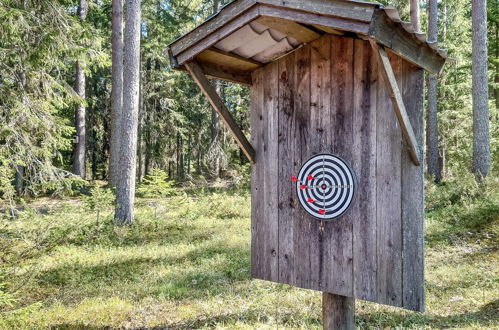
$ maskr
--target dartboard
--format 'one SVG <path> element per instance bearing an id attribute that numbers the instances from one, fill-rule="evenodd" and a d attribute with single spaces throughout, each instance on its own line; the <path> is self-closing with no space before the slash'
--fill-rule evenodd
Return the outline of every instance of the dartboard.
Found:
<path id="1" fill-rule="evenodd" d="M 293 176 L 292 180 L 296 182 L 296 190 L 299 202 L 306 211 L 311 215 L 318 218 L 328 220 L 336 218 L 343 214 L 350 206 L 354 197 L 356 186 L 354 174 L 346 162 L 339 157 L 329 154 L 319 154 L 308 160 L 301 168 L 298 176 Z"/>

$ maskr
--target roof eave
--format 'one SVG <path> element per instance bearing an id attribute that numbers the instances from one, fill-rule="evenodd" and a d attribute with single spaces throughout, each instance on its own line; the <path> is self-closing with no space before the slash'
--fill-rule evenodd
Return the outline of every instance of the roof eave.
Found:
<path id="1" fill-rule="evenodd" d="M 346 32 L 364 39 L 372 39 L 388 48 L 415 65 L 437 75 L 441 72 L 446 59 L 426 41 L 422 41 L 413 33 L 408 32 L 400 22 L 393 21 L 380 4 L 351 1 L 333 1 L 325 3 L 317 0 L 313 0 L 304 2 L 299 0 L 287 0 L 284 6 L 280 0 L 236 0 L 223 8 L 218 14 L 211 16 L 208 20 L 170 44 L 167 48 L 172 67 L 183 70 L 183 64 L 192 59 L 205 50 L 237 29 L 260 17 L 272 17 L 281 18 L 313 26 L 324 31 L 328 28 Z M 245 77 L 245 72 L 237 73 L 230 74 Z"/>

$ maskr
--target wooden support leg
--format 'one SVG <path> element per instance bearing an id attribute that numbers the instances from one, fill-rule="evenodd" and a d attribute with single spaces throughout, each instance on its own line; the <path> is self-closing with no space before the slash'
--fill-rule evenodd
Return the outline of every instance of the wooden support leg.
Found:
<path id="1" fill-rule="evenodd" d="M 355 298 L 337 295 L 323 292 L 323 300 L 322 304 L 323 318 L 323 330 L 350 330 L 355 329 Z"/>

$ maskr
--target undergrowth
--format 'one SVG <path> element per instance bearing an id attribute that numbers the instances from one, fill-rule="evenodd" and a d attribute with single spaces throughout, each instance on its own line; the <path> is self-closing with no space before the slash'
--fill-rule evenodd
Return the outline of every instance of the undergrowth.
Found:
<path id="1" fill-rule="evenodd" d="M 186 329 L 209 328 L 321 328 L 321 293 L 250 279 L 250 195 L 247 187 L 194 187 L 181 189 L 169 184 L 158 187 L 153 182 L 158 178 L 150 178 L 136 203 L 136 221 L 129 227 L 114 227 L 112 216 L 112 192 L 101 188 L 92 188 L 86 198 L 54 201 L 49 199 L 34 200 L 19 211 L 16 218 L 6 217 L 0 221 L 0 329 L 151 328 Z M 438 185 L 426 184 L 426 280 L 427 312 L 422 314 L 360 301 L 356 302 L 357 326 L 363 328 L 491 328 L 497 325 L 499 304 L 498 238 L 499 224 L 499 180 L 492 178 L 479 185 L 470 177 L 464 177 Z"/>

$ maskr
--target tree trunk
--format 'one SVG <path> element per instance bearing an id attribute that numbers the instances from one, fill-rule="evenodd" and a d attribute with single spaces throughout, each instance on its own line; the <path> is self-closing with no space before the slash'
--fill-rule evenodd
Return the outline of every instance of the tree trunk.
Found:
<path id="1" fill-rule="evenodd" d="M 215 158 L 210 160 L 212 161 L 208 165 L 211 173 L 215 179 L 219 177 L 220 169 L 220 160 L 218 154 L 218 149 L 217 151 L 220 135 L 220 121 L 217 112 L 212 108 L 211 115 L 211 148 L 215 148 L 214 153 Z M 213 0 L 213 15 L 219 11 L 219 6 L 220 4 L 219 0 Z M 221 82 L 218 80 L 214 80 L 214 85 L 216 90 L 219 95 L 222 88 Z"/>
<path id="2" fill-rule="evenodd" d="M 488 70 L 487 66 L 488 62 L 487 45 L 487 17 L 486 0 L 472 0 L 472 29 L 473 33 L 472 46 L 472 83 L 473 105 L 473 149 L 472 172 L 479 176 L 486 176 L 489 174 L 491 161 L 490 154 L 489 120 L 488 97 Z"/>
<path id="3" fill-rule="evenodd" d="M 75 114 L 76 142 L 75 142 L 73 152 L 73 173 L 85 179 L 85 161 L 86 139 L 86 122 L 85 120 L 86 114 L 84 102 L 85 98 L 85 82 L 84 63 L 81 61 L 76 61 L 75 93 L 82 99 L 77 106 Z M 79 0 L 78 15 L 83 22 L 86 18 L 88 10 L 88 5 L 87 0 Z"/>
<path id="4" fill-rule="evenodd" d="M 138 165 L 138 169 L 137 178 L 139 183 L 143 182 L 142 181 L 143 175 L 143 138 L 144 116 L 144 112 L 146 111 L 144 102 L 143 93 L 143 82 L 144 78 L 142 74 L 140 74 L 139 93 L 139 108 L 138 131 L 138 145 L 137 149 Z"/>
<path id="5" fill-rule="evenodd" d="M 116 181 L 118 174 L 117 170 L 120 154 L 122 116 L 123 98 L 123 12 L 123 0 L 112 0 L 112 80 L 111 103 L 111 135 L 110 144 L 109 167 L 109 185 L 113 187 L 116 185 Z"/>
<path id="6" fill-rule="evenodd" d="M 419 0 L 410 0 L 410 10 L 411 22 L 415 31 L 415 32 L 419 33 L 420 31 L 419 2 Z"/>
<path id="7" fill-rule="evenodd" d="M 191 163 L 192 151 L 192 136 L 193 135 L 189 134 L 188 139 L 188 146 L 187 163 L 187 175 L 190 176 Z"/>
<path id="8" fill-rule="evenodd" d="M 19 197 L 20 196 L 24 193 L 24 170 L 25 170 L 24 166 L 20 165 L 16 165 L 15 172 L 15 180 L 14 184 L 16 193 Z"/>
<path id="9" fill-rule="evenodd" d="M 495 82 L 494 93 L 495 103 L 496 109 L 499 109 L 499 23 L 496 22 L 495 27 L 495 54 L 496 62 L 495 67 L 494 84 Z M 497 9 L 498 3 L 497 1 L 496 4 L 496 10 L 499 14 L 499 10 Z"/>
<path id="10" fill-rule="evenodd" d="M 121 144 L 119 161 L 117 171 L 120 176 L 115 175 L 116 189 L 116 203 L 115 219 L 117 223 L 125 225 L 133 223 L 133 209 L 135 190 L 136 162 L 137 150 L 137 133 L 138 119 L 140 66 L 140 33 L 141 13 L 140 0 L 127 0 L 126 5 L 124 45 L 125 43 L 124 56 L 123 87 L 123 101 L 121 135 Z"/>
<path id="11" fill-rule="evenodd" d="M 15 175 L 14 183 L 16 194 L 20 197 L 24 192 L 25 168 L 23 165 L 15 164 L 14 163 Z M 18 72 L 19 88 L 22 92 L 22 102 L 24 106 L 27 106 L 28 99 L 27 98 L 25 89 L 26 87 L 26 75 L 24 71 L 20 71 L 22 72 Z"/>
<path id="12" fill-rule="evenodd" d="M 104 164 L 108 164 L 109 160 L 109 155 L 110 149 L 109 142 L 109 138 L 107 134 L 104 134 L 103 138 L 102 149 L 102 163 Z M 108 171 L 108 167 L 107 166 L 103 166 L 101 175 L 101 179 L 106 179 L 107 177 Z M 103 128 L 104 132 L 108 132 L 109 130 L 109 124 L 107 120 L 103 120 Z"/>
<path id="13" fill-rule="evenodd" d="M 157 103 L 155 99 L 153 104 L 151 104 L 149 111 L 144 111 L 144 119 L 145 119 L 143 128 L 144 132 L 144 143 L 145 147 L 144 154 L 145 159 L 144 160 L 144 175 L 146 176 L 150 174 L 150 167 L 152 155 L 152 149 L 153 147 L 151 139 L 151 134 L 152 112 L 157 109 Z M 148 58 L 146 62 L 146 79 L 150 80 L 151 71 L 152 63 L 151 58 Z M 144 100 L 148 104 L 149 100 Z"/>
<path id="14" fill-rule="evenodd" d="M 91 117 L 89 118 L 90 136 L 89 143 L 87 144 L 90 151 L 91 165 L 91 171 L 92 175 L 91 176 L 92 180 L 96 180 L 97 178 L 98 161 L 97 148 L 98 143 L 97 142 L 97 135 L 96 128 L 97 126 L 95 112 L 89 104 L 88 110 Z"/>
<path id="15" fill-rule="evenodd" d="M 428 99 L 427 122 L 427 126 L 426 130 L 427 136 L 426 142 L 427 144 L 427 170 L 430 175 L 434 177 L 435 182 L 441 182 L 441 174 L 439 160 L 439 145 L 437 108 L 438 100 L 438 84 L 437 77 L 429 74 L 428 83 Z M 437 0 L 429 0 L 428 41 L 437 42 L 438 36 L 438 24 L 437 19 L 438 15 L 437 6 Z"/>

